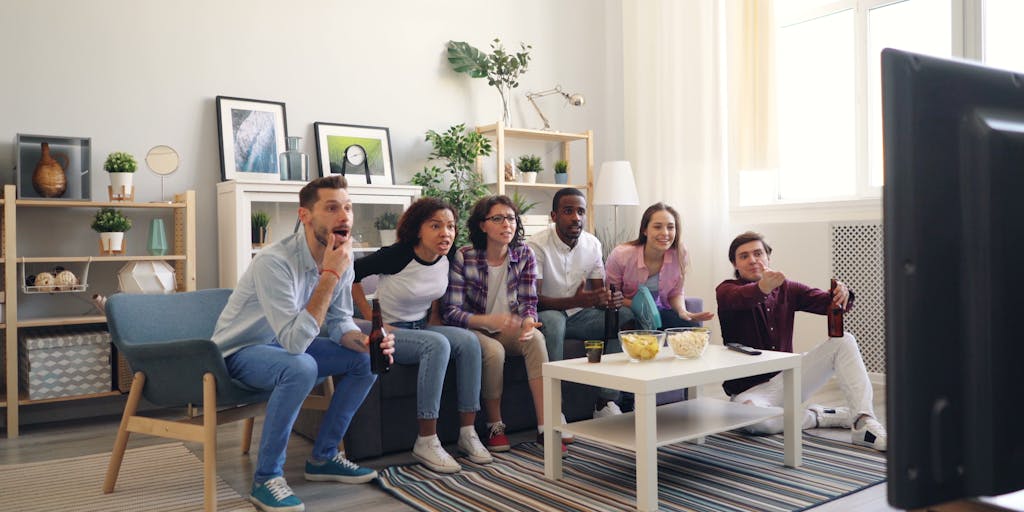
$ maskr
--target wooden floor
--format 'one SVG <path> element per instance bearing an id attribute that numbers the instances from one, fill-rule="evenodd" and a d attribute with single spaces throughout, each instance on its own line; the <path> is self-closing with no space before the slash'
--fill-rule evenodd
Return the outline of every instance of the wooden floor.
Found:
<path id="1" fill-rule="evenodd" d="M 81 422 L 22 426 L 20 438 L 0 441 L 0 465 L 31 462 L 110 452 L 120 418 L 106 418 Z M 285 475 L 295 492 L 306 504 L 308 511 L 358 510 L 362 512 L 408 511 L 413 509 L 392 498 L 372 484 L 354 485 L 305 481 L 302 475 L 304 461 L 312 449 L 312 443 L 300 436 L 294 434 L 289 444 Z M 259 438 L 259 421 L 257 424 L 252 457 L 240 455 L 241 423 L 221 427 L 218 450 L 218 474 L 243 497 L 248 495 L 254 470 L 256 444 Z M 888 506 L 883 484 L 814 508 L 815 512 L 845 512 L 853 510 L 864 512 L 897 510 Z M 409 452 L 359 462 L 365 466 L 380 469 L 388 465 L 414 462 Z M 838 405 L 843 401 L 833 381 L 811 399 L 816 403 Z M 135 434 L 129 442 L 129 448 L 172 442 L 164 439 Z M 875 394 L 875 407 L 884 424 L 885 391 L 876 385 Z M 527 432 L 509 436 L 513 442 L 533 440 L 534 434 Z M 849 439 L 848 430 L 818 430 L 842 438 Z M 711 396 L 720 391 L 720 386 L 707 386 L 704 393 Z M 185 444 L 201 457 L 199 444 Z"/>

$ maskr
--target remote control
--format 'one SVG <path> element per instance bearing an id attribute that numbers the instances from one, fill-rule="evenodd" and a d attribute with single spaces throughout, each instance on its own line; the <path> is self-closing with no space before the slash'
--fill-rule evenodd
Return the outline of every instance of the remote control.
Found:
<path id="1" fill-rule="evenodd" d="M 760 355 L 761 351 L 739 343 L 727 343 L 726 345 L 729 349 L 743 353 L 749 355 Z"/>

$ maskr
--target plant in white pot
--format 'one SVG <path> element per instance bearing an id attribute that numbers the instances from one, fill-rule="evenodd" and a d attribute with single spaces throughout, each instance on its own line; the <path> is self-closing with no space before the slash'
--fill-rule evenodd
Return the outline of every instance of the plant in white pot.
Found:
<path id="1" fill-rule="evenodd" d="M 121 211 L 109 207 L 98 210 L 92 223 L 91 227 L 100 234 L 100 250 L 101 254 L 124 254 L 124 233 L 132 228 L 132 221 L 125 216 Z"/>
<path id="2" fill-rule="evenodd" d="M 543 170 L 540 157 L 533 154 L 520 156 L 519 158 L 517 167 L 521 174 L 524 183 L 536 183 L 537 174 Z"/>
<path id="3" fill-rule="evenodd" d="M 111 182 L 109 192 L 110 200 L 124 200 L 128 201 L 133 200 L 134 196 L 133 182 L 132 178 L 137 168 L 137 163 L 133 155 L 125 152 L 112 152 L 107 157 L 104 164 L 104 169 L 109 173 Z"/>
<path id="4" fill-rule="evenodd" d="M 381 247 L 393 245 L 397 239 L 396 229 L 398 220 L 398 215 L 392 211 L 386 211 L 374 221 L 375 228 L 380 232 Z"/>

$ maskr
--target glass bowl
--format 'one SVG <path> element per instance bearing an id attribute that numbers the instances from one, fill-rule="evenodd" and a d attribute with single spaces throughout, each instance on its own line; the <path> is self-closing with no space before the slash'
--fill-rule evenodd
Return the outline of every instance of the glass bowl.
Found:
<path id="1" fill-rule="evenodd" d="M 670 328 L 665 330 L 667 340 L 676 357 L 680 359 L 695 359 L 701 357 L 709 344 L 711 331 L 706 327 L 680 327 L 678 328 Z"/>
<path id="2" fill-rule="evenodd" d="M 658 330 L 627 330 L 625 331 L 619 331 L 618 336 L 623 350 L 628 356 L 631 362 L 636 362 L 650 360 L 655 358 L 664 342 L 665 338 L 665 332 Z"/>

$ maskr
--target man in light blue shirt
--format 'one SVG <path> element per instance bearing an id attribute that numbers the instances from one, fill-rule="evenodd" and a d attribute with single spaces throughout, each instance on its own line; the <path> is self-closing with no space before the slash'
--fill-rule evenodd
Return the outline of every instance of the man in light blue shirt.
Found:
<path id="1" fill-rule="evenodd" d="M 351 254 L 352 205 L 344 176 L 329 176 L 314 180 L 301 189 L 298 215 L 304 229 L 260 251 L 240 279 L 216 325 L 213 340 L 222 351 L 230 376 L 256 389 L 270 390 L 250 500 L 263 511 L 304 511 L 304 505 L 286 484 L 283 474 L 288 438 L 302 404 L 318 379 L 338 375 L 337 389 L 325 414 L 310 457 L 305 466 L 306 480 L 363 483 L 378 477 L 376 471 L 353 464 L 337 448 L 353 416 L 375 381 L 367 351 L 368 337 L 361 332 L 352 319 L 353 306 L 351 292 L 354 275 Z M 382 344 L 385 354 L 393 354 L 394 336 L 388 335 Z M 328 337 L 320 337 L 321 328 L 326 327 Z"/>

